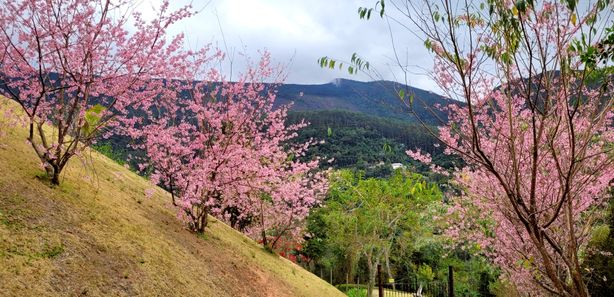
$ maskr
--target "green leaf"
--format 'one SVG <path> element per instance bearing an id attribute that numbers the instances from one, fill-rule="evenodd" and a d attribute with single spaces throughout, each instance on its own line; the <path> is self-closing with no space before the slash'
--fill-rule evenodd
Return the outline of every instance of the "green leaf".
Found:
<path id="1" fill-rule="evenodd" d="M 392 152 L 392 148 L 390 144 L 387 142 L 386 141 L 383 145 L 383 150 L 385 153 L 389 153 Z"/>
<path id="2" fill-rule="evenodd" d="M 327 63 L 328 58 L 325 56 L 323 57 L 322 57 L 318 59 L 318 63 L 319 63 L 321 68 L 324 68 Z"/>
<path id="3" fill-rule="evenodd" d="M 105 107 L 99 104 L 90 107 L 85 113 L 85 121 L 83 127 L 83 129 L 86 135 L 88 135 L 92 133 L 98 125 L 101 118 L 102 118 L 102 114 L 106 109 Z"/>
<path id="4" fill-rule="evenodd" d="M 364 8 L 360 7 L 358 10 L 360 20 L 361 18 L 362 20 L 365 16 L 367 11 L 366 12 L 366 8 Z"/>
<path id="5" fill-rule="evenodd" d="M 428 49 L 430 51 L 432 51 L 432 41 L 431 43 L 430 39 L 426 39 L 424 42 L 424 44 L 427 50 Z"/>
<path id="6" fill-rule="evenodd" d="M 332 130 L 329 126 L 327 129 L 327 134 L 329 137 L 332 136 Z"/>
<path id="7" fill-rule="evenodd" d="M 96 104 L 86 111 L 86 113 L 92 113 L 99 114 L 105 110 L 107 109 L 103 106 L 99 104 Z"/>
<path id="8" fill-rule="evenodd" d="M 509 53 L 505 52 L 504 51 L 501 55 L 501 61 L 505 63 L 505 64 L 509 64 L 511 63 L 511 59 Z"/>

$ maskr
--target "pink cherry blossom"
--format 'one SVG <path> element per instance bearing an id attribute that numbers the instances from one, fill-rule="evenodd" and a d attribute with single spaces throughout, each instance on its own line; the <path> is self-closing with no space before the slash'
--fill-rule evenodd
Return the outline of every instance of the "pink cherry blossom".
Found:
<path id="1" fill-rule="evenodd" d="M 289 105 L 273 109 L 278 82 L 266 83 L 269 78 L 280 77 L 280 69 L 271 65 L 269 54 L 265 52 L 257 64 L 252 66 L 235 82 L 226 81 L 213 66 L 224 56 L 218 52 L 210 54 L 206 51 L 202 51 L 184 65 L 177 65 L 185 75 L 178 81 L 166 81 L 164 87 L 166 91 L 163 97 L 141 111 L 147 114 L 147 123 L 133 125 L 125 132 L 139 141 L 137 147 L 146 151 L 148 159 L 142 160 L 144 168 L 152 168 L 151 180 L 162 185 L 172 193 L 173 201 L 191 229 L 197 232 L 204 232 L 207 222 L 207 215 L 213 215 L 273 248 L 283 238 L 299 239 L 303 221 L 312 207 L 319 205 L 327 189 L 326 172 L 317 171 L 319 159 L 301 161 L 306 151 L 315 141 L 293 145 L 290 141 L 297 136 L 296 132 L 307 124 L 285 125 Z"/>

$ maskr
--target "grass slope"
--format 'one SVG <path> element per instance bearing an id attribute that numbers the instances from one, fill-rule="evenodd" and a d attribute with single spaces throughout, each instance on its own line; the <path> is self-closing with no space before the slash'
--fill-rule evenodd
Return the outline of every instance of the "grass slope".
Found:
<path id="1" fill-rule="evenodd" d="M 171 206 L 169 194 L 156 187 L 152 198 L 145 198 L 145 189 L 153 189 L 147 181 L 96 152 L 89 153 L 85 162 L 76 159 L 71 162 L 62 177 L 62 186 L 53 188 L 41 177 L 42 171 L 31 147 L 25 141 L 27 132 L 22 128 L 12 128 L 2 124 L 5 109 L 13 104 L 0 97 L 0 128 L 9 132 L 0 138 L 0 296 L 281 296 L 344 296 L 341 292 L 309 272 L 281 257 L 268 253 L 253 241 L 213 218 L 204 236 L 197 236 L 183 228 Z"/>

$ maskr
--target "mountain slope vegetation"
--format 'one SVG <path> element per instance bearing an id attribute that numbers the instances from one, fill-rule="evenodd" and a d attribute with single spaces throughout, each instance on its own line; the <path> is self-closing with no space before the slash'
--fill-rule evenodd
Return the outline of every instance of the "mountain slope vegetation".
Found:
<path id="1" fill-rule="evenodd" d="M 321 144 L 315 146 L 308 151 L 308 157 L 319 156 L 330 161 L 325 164 L 337 168 L 362 168 L 383 163 L 388 164 L 398 162 L 406 164 L 412 162 L 405 152 L 408 149 L 420 149 L 437 157 L 436 161 L 445 166 L 450 157 L 444 155 L 442 149 L 433 145 L 438 141 L 429 131 L 420 124 L 398 119 L 373 116 L 367 114 L 342 110 L 321 110 L 317 111 L 297 111 L 289 113 L 288 121 L 293 123 L 304 120 L 310 124 L 299 131 L 296 142 L 300 143 L 312 139 L 324 140 Z M 431 131 L 435 131 L 436 127 L 430 127 Z"/>
<path id="2" fill-rule="evenodd" d="M 292 111 L 301 111 L 342 110 L 362 113 L 373 116 L 414 121 L 418 121 L 399 99 L 397 91 L 403 88 L 407 94 L 411 94 L 415 97 L 413 108 L 423 121 L 434 126 L 443 124 L 437 117 L 445 121 L 446 117 L 443 113 L 432 114 L 429 108 L 438 104 L 444 106 L 450 104 L 463 104 L 444 97 L 435 93 L 389 81 L 379 81 L 365 82 L 343 79 L 337 79 L 328 84 L 314 85 L 283 84 L 279 86 L 276 104 L 281 105 L 293 102 Z"/>
<path id="3" fill-rule="evenodd" d="M 3 296 L 233 296 L 344 296 L 338 290 L 290 261 L 264 250 L 255 242 L 212 217 L 204 236 L 198 236 L 186 230 L 176 217 L 176 211 L 171 207 L 169 194 L 141 177 L 93 150 L 79 159 L 73 159 L 61 177 L 62 183 L 57 187 L 50 187 L 30 146 L 26 141 L 26 129 L 6 125 L 4 116 L 0 116 L 0 127 L 5 132 L 0 138 L 0 281 L 0 291 Z M 0 115 L 13 103 L 0 98 Z"/>

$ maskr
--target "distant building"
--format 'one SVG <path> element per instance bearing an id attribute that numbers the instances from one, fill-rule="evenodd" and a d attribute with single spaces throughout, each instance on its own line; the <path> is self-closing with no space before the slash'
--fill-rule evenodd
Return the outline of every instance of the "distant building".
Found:
<path id="1" fill-rule="evenodd" d="M 392 163 L 391 165 L 393 170 L 395 170 L 401 168 L 405 168 L 405 166 L 401 163 Z"/>

